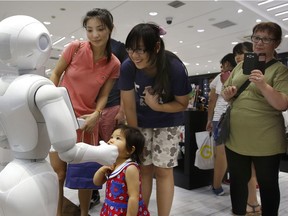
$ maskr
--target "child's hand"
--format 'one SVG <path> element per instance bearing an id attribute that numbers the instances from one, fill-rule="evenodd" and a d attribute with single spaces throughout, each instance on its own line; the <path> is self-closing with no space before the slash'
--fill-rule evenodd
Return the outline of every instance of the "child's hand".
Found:
<path id="1" fill-rule="evenodd" d="M 109 176 L 114 170 L 114 167 L 116 166 L 113 165 L 111 166 L 103 166 L 100 168 L 101 174 L 102 172 L 105 176 Z"/>

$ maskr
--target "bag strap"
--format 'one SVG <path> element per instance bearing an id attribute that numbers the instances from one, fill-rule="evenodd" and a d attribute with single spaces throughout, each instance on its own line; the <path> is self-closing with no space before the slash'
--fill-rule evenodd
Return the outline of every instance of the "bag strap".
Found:
<path id="1" fill-rule="evenodd" d="M 71 63 L 75 55 L 76 55 L 80 48 L 81 43 L 80 42 L 79 40 L 78 43 L 78 44 L 71 58 L 71 60 L 69 64 Z"/>
<path id="2" fill-rule="evenodd" d="M 241 86 L 234 97 L 234 100 L 247 88 L 250 83 L 249 79 L 247 79 Z M 265 64 L 265 69 L 269 67 L 275 63 L 279 61 L 275 59 L 273 59 L 271 60 Z"/>

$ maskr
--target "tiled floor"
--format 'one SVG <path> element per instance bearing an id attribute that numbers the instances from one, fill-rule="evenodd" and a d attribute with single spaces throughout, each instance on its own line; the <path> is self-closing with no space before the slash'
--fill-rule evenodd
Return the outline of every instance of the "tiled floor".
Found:
<path id="1" fill-rule="evenodd" d="M 211 191 L 210 187 L 204 187 L 196 189 L 190 190 L 183 189 L 179 187 L 175 187 L 175 193 L 171 216 L 226 216 L 231 215 L 231 208 L 229 192 L 229 186 L 223 185 L 226 195 L 222 196 L 215 196 Z M 288 215 L 288 210 L 287 206 L 288 200 L 288 173 L 280 172 L 280 178 L 281 200 L 279 216 L 284 216 Z M 98 216 L 103 203 L 104 195 L 104 189 L 100 190 L 101 196 L 101 203 L 90 210 L 90 216 Z M 157 212 L 155 194 L 155 190 L 153 190 L 150 203 L 149 209 L 152 216 L 156 216 Z M 69 199 L 74 203 L 78 205 L 77 195 L 76 191 L 65 188 L 65 196 Z"/>

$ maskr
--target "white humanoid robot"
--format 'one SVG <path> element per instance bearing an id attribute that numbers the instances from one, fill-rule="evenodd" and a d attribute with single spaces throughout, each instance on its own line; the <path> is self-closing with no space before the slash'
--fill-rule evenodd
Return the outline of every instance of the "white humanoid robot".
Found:
<path id="1" fill-rule="evenodd" d="M 43 66 L 51 53 L 51 41 L 48 30 L 37 20 L 31 17 L 18 15 L 7 18 L 0 22 L 0 143 L 0 147 L 10 149 L 14 159 L 0 172 L 0 216 L 55 216 L 58 202 L 58 178 L 46 158 L 51 146 L 58 152 L 61 159 L 69 163 L 75 163 L 91 161 L 109 165 L 114 163 L 118 154 L 117 148 L 104 143 L 99 146 L 93 146 L 82 143 L 76 143 L 76 130 L 79 126 L 74 114 L 69 98 L 65 89 L 57 87 L 48 79 L 40 75 L 41 68 L 44 75 Z"/>

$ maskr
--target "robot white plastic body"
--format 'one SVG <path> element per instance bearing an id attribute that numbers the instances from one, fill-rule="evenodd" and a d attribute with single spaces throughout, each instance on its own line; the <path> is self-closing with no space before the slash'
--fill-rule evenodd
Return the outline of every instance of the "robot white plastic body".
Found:
<path id="1" fill-rule="evenodd" d="M 58 153 L 62 160 L 73 163 L 92 161 L 109 165 L 114 163 L 118 154 L 118 149 L 114 146 L 103 145 L 93 146 L 82 143 L 76 143 L 76 130 L 78 126 L 69 98 L 65 89 L 57 87 L 48 79 L 37 74 L 50 55 L 51 49 L 51 42 L 48 30 L 37 20 L 28 16 L 13 16 L 0 21 L 0 129 L 0 147 L 11 149 L 14 160 L 7 165 L 0 173 L 0 216 L 52 216 L 56 214 L 58 199 L 58 178 L 49 163 L 45 159 L 48 155 L 51 145 Z M 15 76 L 15 70 L 19 75 Z"/>

